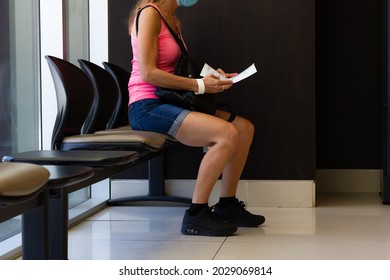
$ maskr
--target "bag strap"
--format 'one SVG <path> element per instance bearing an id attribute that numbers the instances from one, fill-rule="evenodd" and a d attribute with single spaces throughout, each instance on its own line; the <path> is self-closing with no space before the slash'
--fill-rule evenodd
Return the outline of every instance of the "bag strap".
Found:
<path id="1" fill-rule="evenodd" d="M 142 11 L 143 10 L 148 7 L 152 7 L 153 8 L 157 11 L 167 27 L 175 40 L 179 46 L 182 53 L 182 54 L 187 55 L 188 53 L 188 52 L 182 40 L 173 30 L 168 23 L 164 18 L 161 13 L 155 6 L 151 5 L 146 5 L 138 10 L 136 18 L 136 35 L 138 35 L 139 20 L 139 16 Z"/>

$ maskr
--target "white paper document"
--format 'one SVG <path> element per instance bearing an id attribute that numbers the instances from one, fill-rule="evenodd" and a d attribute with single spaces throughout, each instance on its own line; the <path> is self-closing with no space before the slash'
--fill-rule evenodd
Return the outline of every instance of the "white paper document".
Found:
<path id="1" fill-rule="evenodd" d="M 245 79 L 254 74 L 258 71 L 257 70 L 254 64 L 253 62 L 253 64 L 243 71 L 236 76 L 231 78 L 230 79 L 234 82 L 232 83 L 236 83 L 244 79 Z M 211 74 L 221 77 L 219 78 L 225 80 L 229 79 L 225 77 L 218 72 L 206 63 L 205 63 L 200 74 L 203 77 L 209 74 Z"/>

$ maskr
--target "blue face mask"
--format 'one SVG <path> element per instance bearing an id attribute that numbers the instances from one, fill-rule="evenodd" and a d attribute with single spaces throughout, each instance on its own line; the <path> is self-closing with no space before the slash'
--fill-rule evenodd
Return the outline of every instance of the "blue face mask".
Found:
<path id="1" fill-rule="evenodd" d="M 177 0 L 177 2 L 179 6 L 188 7 L 195 5 L 198 1 L 199 0 Z"/>

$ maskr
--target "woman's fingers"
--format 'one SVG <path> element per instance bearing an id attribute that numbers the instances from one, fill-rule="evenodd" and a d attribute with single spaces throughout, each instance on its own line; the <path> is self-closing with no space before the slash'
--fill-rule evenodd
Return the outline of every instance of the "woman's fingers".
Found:
<path id="1" fill-rule="evenodd" d="M 213 75 L 209 75 L 204 78 L 206 92 L 209 93 L 218 93 L 228 89 L 232 87 L 233 83 L 231 80 L 220 79 L 218 76 Z"/>

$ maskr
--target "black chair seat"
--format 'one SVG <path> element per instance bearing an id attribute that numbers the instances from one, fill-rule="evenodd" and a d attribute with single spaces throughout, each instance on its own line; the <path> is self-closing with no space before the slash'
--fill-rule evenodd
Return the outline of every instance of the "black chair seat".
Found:
<path id="1" fill-rule="evenodd" d="M 91 150 L 71 150 L 67 151 L 55 150 L 42 150 L 38 151 L 29 151 L 8 155 L 3 157 L 3 162 L 26 162 L 44 165 L 77 165 L 95 167 L 100 167 L 110 165 L 120 165 L 132 162 L 139 157 L 139 153 L 132 151 Z"/>
<path id="2" fill-rule="evenodd" d="M 45 189 L 49 189 L 65 188 L 82 182 L 93 177 L 95 173 L 94 169 L 92 167 L 84 166 L 75 166 L 71 165 L 67 166 L 57 165 L 45 165 L 43 167 L 50 172 L 50 176 L 47 184 Z"/>

